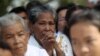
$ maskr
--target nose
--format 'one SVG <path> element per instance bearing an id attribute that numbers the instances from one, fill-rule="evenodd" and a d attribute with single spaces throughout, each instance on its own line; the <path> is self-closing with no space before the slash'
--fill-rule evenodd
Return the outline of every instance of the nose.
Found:
<path id="1" fill-rule="evenodd" d="M 14 41 L 14 45 L 17 45 L 20 41 L 21 40 L 17 37 L 19 36 L 15 36 Z"/>
<path id="2" fill-rule="evenodd" d="M 81 49 L 82 55 L 88 55 L 89 51 L 89 47 L 88 47 L 84 45 L 84 47 L 83 45 Z"/>
<path id="3" fill-rule="evenodd" d="M 47 24 L 46 23 L 45 30 L 49 31 L 47 30 L 50 30 L 50 26 Z"/>

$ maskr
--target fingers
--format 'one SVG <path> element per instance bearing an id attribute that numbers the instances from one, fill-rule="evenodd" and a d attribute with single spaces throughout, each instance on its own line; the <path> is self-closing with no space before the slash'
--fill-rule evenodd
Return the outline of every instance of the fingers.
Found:
<path id="1" fill-rule="evenodd" d="M 50 42 L 55 41 L 54 33 L 50 32 L 49 32 L 44 35 L 46 35 L 46 39 Z"/>
<path id="2" fill-rule="evenodd" d="M 45 32 L 41 33 L 42 35 L 41 41 L 45 42 L 43 41 L 50 42 L 55 42 L 55 40 L 54 33 L 52 32 Z"/>

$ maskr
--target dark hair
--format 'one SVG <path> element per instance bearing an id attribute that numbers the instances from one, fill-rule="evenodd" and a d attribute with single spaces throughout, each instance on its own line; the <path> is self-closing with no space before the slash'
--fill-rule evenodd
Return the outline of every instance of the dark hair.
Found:
<path id="1" fill-rule="evenodd" d="M 12 9 L 9 13 L 14 13 L 19 14 L 17 13 L 25 12 L 27 15 L 27 13 L 26 9 L 22 6 L 18 7 L 16 7 Z"/>
<path id="2" fill-rule="evenodd" d="M 94 25 L 95 26 L 100 30 L 100 13 L 98 11 L 90 10 L 85 10 L 81 11 L 79 14 L 75 15 L 73 14 L 70 19 L 69 22 L 69 29 L 75 24 L 79 22 L 89 23 Z"/>
<path id="3" fill-rule="evenodd" d="M 73 12 L 79 9 L 83 10 L 88 9 L 86 7 L 81 5 L 77 5 L 73 4 L 73 6 L 69 7 L 68 6 L 68 11 L 66 13 L 66 17 L 64 18 L 67 18 L 66 21 L 70 21 L 69 20 Z"/>
<path id="4" fill-rule="evenodd" d="M 95 5 L 94 9 L 100 11 L 100 2 L 97 2 L 99 3 Z"/>
<path id="5" fill-rule="evenodd" d="M 26 10 L 29 11 L 31 10 L 29 9 L 32 9 L 34 7 L 44 5 L 39 1 L 30 1 L 26 6 Z"/>
<path id="6" fill-rule="evenodd" d="M 68 4 L 68 9 L 66 13 L 65 19 L 67 23 L 68 24 L 71 16 L 73 13 L 74 12 L 78 10 L 84 10 L 87 9 L 85 6 L 80 5 L 72 4 L 70 8 Z M 64 29 L 64 33 L 69 36 L 69 31 L 68 33 L 69 29 L 69 25 L 67 25 L 68 26 Z M 79 12 L 80 12 L 81 11 L 79 11 Z"/>
<path id="7" fill-rule="evenodd" d="M 61 7 L 63 6 L 59 7 L 56 11 L 57 15 L 61 10 L 67 9 L 67 6 L 65 6 Z"/>

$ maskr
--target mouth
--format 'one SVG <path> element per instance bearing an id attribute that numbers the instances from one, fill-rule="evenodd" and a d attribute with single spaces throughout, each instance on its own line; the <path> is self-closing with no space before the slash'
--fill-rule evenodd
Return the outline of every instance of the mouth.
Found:
<path id="1" fill-rule="evenodd" d="M 13 49 L 16 50 L 20 50 L 24 48 L 22 45 L 18 45 Z"/>
<path id="2" fill-rule="evenodd" d="M 15 51 L 20 50 L 24 48 L 21 47 L 17 47 L 13 50 L 17 50 Z"/>

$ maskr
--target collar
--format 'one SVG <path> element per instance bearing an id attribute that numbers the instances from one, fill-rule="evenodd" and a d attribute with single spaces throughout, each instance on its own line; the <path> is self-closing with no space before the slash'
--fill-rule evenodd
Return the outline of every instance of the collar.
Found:
<path id="1" fill-rule="evenodd" d="M 35 38 L 34 35 L 31 35 L 29 40 L 28 43 L 30 45 L 32 45 L 41 49 L 43 49 L 43 48 L 38 42 Z"/>

